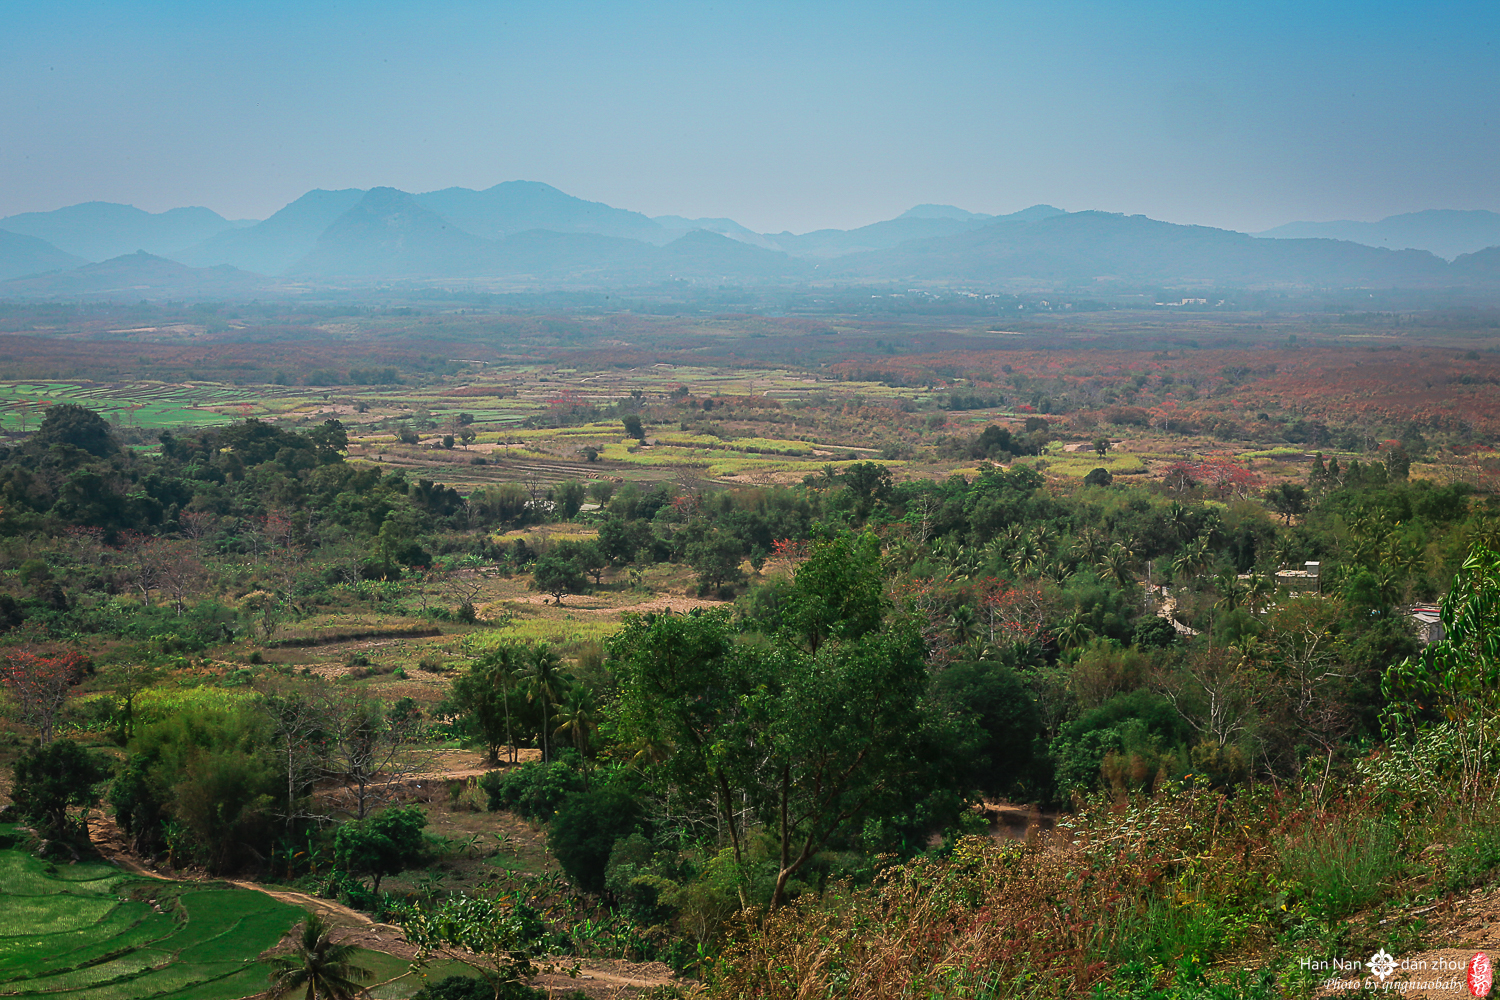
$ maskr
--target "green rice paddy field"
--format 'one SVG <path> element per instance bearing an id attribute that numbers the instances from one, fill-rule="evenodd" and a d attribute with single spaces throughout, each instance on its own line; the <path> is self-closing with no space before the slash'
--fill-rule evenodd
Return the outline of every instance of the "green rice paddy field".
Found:
<path id="1" fill-rule="evenodd" d="M 53 864 L 17 850 L 0 850 L 0 996 L 46 996 L 65 1000 L 141 1000 L 154 997 L 175 1000 L 234 1000 L 261 992 L 267 987 L 268 967 L 257 959 L 303 917 L 301 910 L 254 891 L 140 879 L 105 863 Z"/>

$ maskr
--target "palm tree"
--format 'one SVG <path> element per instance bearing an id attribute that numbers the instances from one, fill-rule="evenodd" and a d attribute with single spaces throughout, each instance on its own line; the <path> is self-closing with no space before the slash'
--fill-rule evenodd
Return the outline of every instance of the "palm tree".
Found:
<path id="1" fill-rule="evenodd" d="M 1026 537 L 1014 550 L 1011 557 L 1012 568 L 1018 576 L 1029 576 L 1037 567 L 1042 556 L 1033 538 Z"/>
<path id="2" fill-rule="evenodd" d="M 1136 555 L 1120 543 L 1115 542 L 1103 556 L 1098 564 L 1098 568 L 1104 576 L 1114 579 L 1120 587 L 1126 587 L 1134 581 L 1133 570 Z"/>
<path id="3" fill-rule="evenodd" d="M 1225 570 L 1217 575 L 1214 579 L 1215 589 L 1219 596 L 1216 606 L 1227 611 L 1233 611 L 1243 603 L 1247 595 L 1247 589 L 1232 570 Z"/>
<path id="4" fill-rule="evenodd" d="M 1262 607 L 1275 593 L 1276 587 L 1273 579 L 1263 574 L 1256 574 L 1251 577 L 1248 589 L 1248 599 L 1253 612 L 1258 613 Z"/>
<path id="5" fill-rule="evenodd" d="M 333 943 L 330 939 L 330 930 L 319 915 L 311 913 L 303 923 L 302 930 L 291 953 L 273 958 L 271 998 L 283 998 L 304 987 L 304 1000 L 352 1000 L 363 995 L 364 990 L 359 981 L 372 978 L 371 970 L 352 964 L 357 950 L 353 945 Z"/>
<path id="6" fill-rule="evenodd" d="M 528 682 L 527 690 L 528 701 L 534 701 L 540 706 L 542 717 L 541 735 L 542 739 L 542 755 L 544 762 L 551 759 L 549 738 L 550 732 L 549 709 L 557 706 L 562 699 L 570 679 L 562 670 L 562 661 L 556 652 L 547 644 L 539 644 L 532 651 L 529 664 L 522 670 Z"/>
<path id="7" fill-rule="evenodd" d="M 1380 558 L 1381 565 L 1403 578 L 1421 576 L 1425 569 L 1425 562 L 1423 552 L 1415 543 L 1404 541 L 1392 536 Z"/>
<path id="8" fill-rule="evenodd" d="M 961 546 L 955 553 L 952 560 L 952 571 L 954 579 L 961 580 L 979 575 L 983 567 L 981 550 L 968 546 Z"/>
<path id="9" fill-rule="evenodd" d="M 1300 561 L 1301 548 L 1297 541 L 1289 534 L 1282 534 L 1277 538 L 1272 550 L 1273 557 L 1277 564 L 1278 568 L 1291 567 Z"/>
<path id="10" fill-rule="evenodd" d="M 1005 566 L 1006 560 L 1007 544 L 1003 536 L 997 536 L 984 546 L 981 552 L 981 559 L 984 568 L 992 572 L 999 571 Z"/>
<path id="11" fill-rule="evenodd" d="M 506 736 L 510 763 L 515 764 L 517 746 L 513 731 L 510 701 L 514 679 L 522 672 L 520 664 L 524 654 L 523 648 L 513 644 L 504 644 L 489 651 L 484 662 L 496 687 L 504 711 Z"/>
<path id="12" fill-rule="evenodd" d="M 1209 540 L 1207 534 L 1198 537 L 1186 545 L 1173 562 L 1173 569 L 1176 574 L 1187 579 L 1192 579 L 1207 569 L 1212 560 L 1212 555 L 1209 549 Z"/>
<path id="13" fill-rule="evenodd" d="M 559 735 L 569 734 L 580 755 L 587 758 L 590 737 L 598 731 L 597 710 L 593 694 L 580 683 L 569 689 L 562 703 L 557 708 L 555 733 Z"/>
<path id="14" fill-rule="evenodd" d="M 1042 575 L 1048 580 L 1059 585 L 1064 584 L 1073 574 L 1075 570 L 1064 561 L 1059 559 L 1051 563 L 1043 570 Z"/>
<path id="15" fill-rule="evenodd" d="M 947 625 L 955 646 L 960 646 L 966 643 L 978 630 L 978 623 L 973 606 L 969 604 L 960 604 L 954 608 L 947 621 Z"/>
<path id="16" fill-rule="evenodd" d="M 1092 528 L 1086 528 L 1077 535 L 1074 545 L 1074 552 L 1082 561 L 1092 564 L 1099 561 L 1106 548 L 1106 539 Z"/>
<path id="17" fill-rule="evenodd" d="M 1193 535 L 1190 510 L 1179 501 L 1173 500 L 1168 507 L 1166 513 L 1166 520 L 1180 540 L 1185 541 Z"/>
<path id="18" fill-rule="evenodd" d="M 1058 628 L 1055 635 L 1060 648 L 1065 650 L 1076 648 L 1085 644 L 1095 635 L 1090 628 L 1075 615 L 1064 621 Z"/>

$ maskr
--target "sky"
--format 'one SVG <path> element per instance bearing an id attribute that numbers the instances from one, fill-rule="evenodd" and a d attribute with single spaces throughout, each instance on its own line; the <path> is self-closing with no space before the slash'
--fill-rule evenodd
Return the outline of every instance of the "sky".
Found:
<path id="1" fill-rule="evenodd" d="M 1500 3 L 1252 3 L 898 3 L 542 2 L 122 2 L 5 0 L 0 22 L 0 217 L 99 199 L 155 210 L 202 204 L 230 218 L 263 218 L 310 189 L 390 185 L 412 192 L 524 179 L 650 215 L 730 217 L 760 232 L 859 227 L 929 201 L 998 214 L 1041 203 L 1252 231 L 1296 220 L 1371 219 L 1428 208 L 1500 208 Z"/>

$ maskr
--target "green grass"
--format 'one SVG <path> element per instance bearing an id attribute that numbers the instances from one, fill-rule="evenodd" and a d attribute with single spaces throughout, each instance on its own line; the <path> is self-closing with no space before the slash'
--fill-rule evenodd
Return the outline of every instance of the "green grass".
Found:
<path id="1" fill-rule="evenodd" d="M 409 997 L 424 986 L 452 976 L 480 977 L 479 971 L 472 966 L 452 960 L 436 961 L 418 971 L 413 971 L 408 962 L 385 954 L 359 949 L 355 960 L 356 964 L 370 969 L 376 975 L 367 982 L 372 1000 L 398 1000 Z"/>
<path id="2" fill-rule="evenodd" d="M 1334 823 L 1308 832 L 1283 844 L 1280 860 L 1283 878 L 1299 887 L 1295 894 L 1312 916 L 1328 921 L 1338 920 L 1368 906 L 1381 896 L 1384 884 L 1399 875 L 1405 866 L 1397 831 L 1392 825 L 1381 821 L 1362 819 Z"/>
<path id="3" fill-rule="evenodd" d="M 97 924 L 117 905 L 117 901 L 106 897 L 88 896 L 55 893 L 46 896 L 28 895 L 0 895 L 0 938 L 27 937 L 65 932 Z"/>
<path id="4" fill-rule="evenodd" d="M 1039 459 L 1018 459 L 1016 465 L 1044 462 L 1044 470 L 1047 474 L 1082 478 L 1095 468 L 1105 468 L 1113 474 L 1141 474 L 1148 470 L 1141 455 L 1109 453 L 1102 458 L 1093 452 L 1074 452 L 1047 455 Z"/>

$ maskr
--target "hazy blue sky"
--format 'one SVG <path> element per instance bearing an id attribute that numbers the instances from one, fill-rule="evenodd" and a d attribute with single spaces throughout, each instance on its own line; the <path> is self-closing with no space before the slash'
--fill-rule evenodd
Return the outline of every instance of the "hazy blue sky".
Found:
<path id="1" fill-rule="evenodd" d="M 0 12 L 0 216 L 99 199 L 156 210 L 198 203 L 232 217 L 263 217 L 312 187 L 482 188 L 507 179 L 543 180 L 575 195 L 653 214 L 730 216 L 762 232 L 862 225 L 929 201 L 1003 213 L 1041 202 L 1252 230 L 1297 219 L 1370 218 L 1431 207 L 1500 208 L 1500 3 L 1146 3 L 578 3 L 213 2 L 157 3 L 7 0 Z"/>

